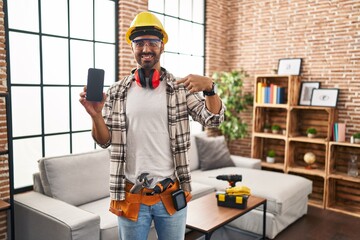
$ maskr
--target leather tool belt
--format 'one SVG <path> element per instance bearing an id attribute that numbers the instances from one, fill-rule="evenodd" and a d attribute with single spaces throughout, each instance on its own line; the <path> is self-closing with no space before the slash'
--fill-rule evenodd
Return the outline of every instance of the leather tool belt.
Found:
<path id="1" fill-rule="evenodd" d="M 175 210 L 172 198 L 171 193 L 179 189 L 179 184 L 176 180 L 175 184 L 168 188 L 164 191 L 162 193 L 156 194 L 151 195 L 153 189 L 144 188 L 138 194 L 133 194 L 129 192 L 133 185 L 132 183 L 126 183 L 125 189 L 126 193 L 124 201 L 111 200 L 110 207 L 109 211 L 113 213 L 118 216 L 122 216 L 128 219 L 133 221 L 137 221 L 140 208 L 140 205 L 143 204 L 149 206 L 151 206 L 157 203 L 161 200 L 163 203 L 165 208 L 169 215 L 172 215 L 177 211 Z M 190 201 L 192 196 L 191 196 L 190 192 L 185 192 L 186 202 Z"/>

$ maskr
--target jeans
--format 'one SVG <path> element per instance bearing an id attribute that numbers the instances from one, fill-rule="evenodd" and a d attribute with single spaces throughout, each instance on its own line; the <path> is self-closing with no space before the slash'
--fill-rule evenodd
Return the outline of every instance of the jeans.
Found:
<path id="1" fill-rule="evenodd" d="M 156 205 L 149 206 L 141 204 L 140 208 L 137 222 L 132 221 L 124 217 L 118 217 L 119 235 L 119 240 L 147 240 L 152 220 L 154 220 L 155 227 L 159 240 L 183 240 L 185 235 L 187 207 L 177 212 L 171 216 L 168 214 L 161 200 Z"/>

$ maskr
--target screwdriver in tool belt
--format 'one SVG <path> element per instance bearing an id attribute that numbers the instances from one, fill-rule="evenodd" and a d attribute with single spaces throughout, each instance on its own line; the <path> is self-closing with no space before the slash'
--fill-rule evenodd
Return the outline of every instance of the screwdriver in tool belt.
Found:
<path id="1" fill-rule="evenodd" d="M 171 178 L 167 178 L 163 180 L 158 182 L 154 188 L 153 187 L 153 192 L 150 193 L 150 195 L 156 194 L 160 193 L 164 191 L 168 188 L 172 186 L 174 183 L 174 182 Z"/>

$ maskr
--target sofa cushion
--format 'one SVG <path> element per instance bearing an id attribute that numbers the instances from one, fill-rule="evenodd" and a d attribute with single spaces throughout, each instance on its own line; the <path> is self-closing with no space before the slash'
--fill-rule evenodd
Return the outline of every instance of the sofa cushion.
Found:
<path id="1" fill-rule="evenodd" d="M 100 239 L 118 239 L 118 229 L 117 216 L 112 213 L 109 211 L 110 197 L 108 197 L 93 202 L 82 205 L 79 206 L 79 208 L 92 213 L 98 216 L 100 216 Z"/>
<path id="2" fill-rule="evenodd" d="M 199 182 L 193 182 L 192 180 L 191 184 L 192 190 L 191 192 L 192 196 L 192 200 L 199 198 L 208 194 L 211 193 L 215 192 L 216 190 L 215 188 L 207 184 L 197 183 Z"/>
<path id="3" fill-rule="evenodd" d="M 193 135 L 190 136 L 191 142 L 191 146 L 188 152 L 189 162 L 190 170 L 192 171 L 198 169 L 199 169 L 200 165 L 198 157 L 197 146 L 196 148 L 195 136 Z"/>
<path id="4" fill-rule="evenodd" d="M 231 167 L 205 171 L 198 170 L 192 172 L 192 181 L 210 185 L 216 188 L 217 191 L 224 191 L 229 185 L 227 181 L 222 181 L 212 177 L 222 174 L 242 174 L 242 182 L 236 185 L 245 185 L 251 189 L 251 194 L 257 196 L 262 197 L 267 199 L 267 211 L 272 213 L 275 215 L 280 215 L 294 206 L 296 202 L 308 196 L 312 191 L 312 182 L 305 178 L 293 175 L 254 169 Z"/>
<path id="5" fill-rule="evenodd" d="M 45 195 L 61 200 L 76 206 L 97 200 L 109 196 L 109 169 L 110 163 L 109 150 L 96 150 L 90 152 L 45 158 L 39 159 L 39 168 L 41 181 Z"/>
<path id="6" fill-rule="evenodd" d="M 195 136 L 202 137 L 206 137 L 207 135 L 205 131 L 202 131 L 202 132 L 190 135 L 190 140 L 191 146 L 188 152 L 189 162 L 191 172 L 192 170 L 200 169 L 200 164 L 198 156 L 197 146 L 196 143 Z"/>
<path id="7" fill-rule="evenodd" d="M 232 160 L 231 161 L 230 153 L 226 144 L 224 136 L 210 137 L 203 137 L 195 136 L 196 143 L 199 161 L 200 161 L 200 168 L 203 170 L 218 169 L 218 168 L 235 166 Z"/>
<path id="8" fill-rule="evenodd" d="M 44 191 L 43 186 L 41 180 L 40 173 L 38 172 L 33 174 L 33 190 L 36 192 L 44 194 Z"/>

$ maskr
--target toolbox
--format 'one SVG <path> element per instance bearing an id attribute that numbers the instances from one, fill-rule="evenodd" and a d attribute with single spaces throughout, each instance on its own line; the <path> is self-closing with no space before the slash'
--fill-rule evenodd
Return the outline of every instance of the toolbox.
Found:
<path id="1" fill-rule="evenodd" d="M 231 195 L 227 194 L 224 192 L 218 192 L 220 193 L 216 193 L 216 195 L 218 206 L 233 208 L 244 209 L 247 207 L 247 201 L 249 197 L 249 195 Z"/>

